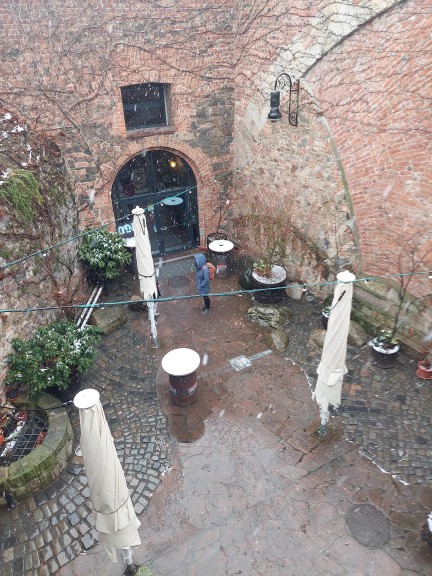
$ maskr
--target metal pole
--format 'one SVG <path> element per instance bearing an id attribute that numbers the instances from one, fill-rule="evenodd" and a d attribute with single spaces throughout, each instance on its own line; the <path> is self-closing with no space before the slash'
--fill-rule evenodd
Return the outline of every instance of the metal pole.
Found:
<path id="1" fill-rule="evenodd" d="M 130 547 L 122 549 L 122 553 L 123 559 L 126 565 L 126 571 L 123 573 L 126 575 L 133 575 L 137 574 L 139 567 L 139 566 L 133 564 L 132 555 L 132 551 Z"/>
<path id="2" fill-rule="evenodd" d="M 322 411 L 321 414 L 321 424 L 319 430 L 319 435 L 320 437 L 324 437 L 327 433 L 327 426 L 329 418 L 329 412 L 327 411 Z"/>
<path id="3" fill-rule="evenodd" d="M 156 326 L 155 315 L 155 303 L 153 302 L 149 302 L 147 303 L 148 309 L 148 313 L 151 325 L 151 331 L 153 342 L 153 346 L 154 348 L 158 348 L 157 332 Z"/>

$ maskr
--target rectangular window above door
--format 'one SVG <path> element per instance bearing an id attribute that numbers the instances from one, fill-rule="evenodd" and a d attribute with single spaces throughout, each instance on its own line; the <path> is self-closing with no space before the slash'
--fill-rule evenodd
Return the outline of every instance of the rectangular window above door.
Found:
<path id="1" fill-rule="evenodd" d="M 168 125 L 167 103 L 169 99 L 169 85 L 160 83 L 145 83 L 120 87 L 121 91 L 126 130 L 129 131 L 166 126 Z"/>

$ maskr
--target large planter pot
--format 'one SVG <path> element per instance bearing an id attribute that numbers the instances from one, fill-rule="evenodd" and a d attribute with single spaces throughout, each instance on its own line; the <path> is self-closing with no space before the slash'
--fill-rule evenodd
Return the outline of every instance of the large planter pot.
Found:
<path id="1" fill-rule="evenodd" d="M 79 375 L 77 372 L 73 372 L 71 376 L 70 386 L 66 389 L 60 389 L 54 386 L 46 389 L 45 392 L 55 397 L 63 403 L 65 403 L 73 400 L 75 396 L 80 390 L 80 384 Z"/>
<path id="2" fill-rule="evenodd" d="M 374 344 L 372 340 L 371 345 L 372 353 L 375 360 L 375 364 L 379 367 L 386 369 L 394 367 L 396 363 L 400 347 L 398 344 L 394 346 L 386 349 L 381 346 Z"/>
<path id="3" fill-rule="evenodd" d="M 213 241 L 220 240 L 227 240 L 227 236 L 225 233 L 219 232 L 213 232 L 207 236 L 207 248 Z"/>
<path id="4" fill-rule="evenodd" d="M 424 364 L 423 365 L 423 361 L 419 361 L 417 366 L 416 373 L 417 377 L 421 378 L 422 379 L 432 379 L 432 366 Z"/>
<path id="5" fill-rule="evenodd" d="M 252 271 L 251 278 L 251 288 L 261 290 L 254 293 L 253 295 L 256 300 L 262 303 L 271 304 L 281 301 L 286 295 L 286 290 L 285 292 L 287 272 L 282 266 L 276 265 L 272 265 L 272 273 L 270 277 L 261 276 L 254 271 Z"/>

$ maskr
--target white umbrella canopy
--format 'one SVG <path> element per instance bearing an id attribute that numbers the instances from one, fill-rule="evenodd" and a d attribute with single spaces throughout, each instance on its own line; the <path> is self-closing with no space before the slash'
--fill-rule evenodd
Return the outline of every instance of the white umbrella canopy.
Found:
<path id="1" fill-rule="evenodd" d="M 74 404 L 79 410 L 81 433 L 80 445 L 90 493 L 89 497 L 92 505 L 100 541 L 113 563 L 117 562 L 117 551 L 141 544 L 138 530 L 140 523 L 136 516 L 127 486 L 123 470 L 120 464 L 114 444 L 97 391 L 92 389 L 87 389 L 78 393 L 74 399 Z"/>
<path id="2" fill-rule="evenodd" d="M 327 423 L 329 416 L 329 405 L 336 407 L 340 406 L 343 377 L 347 372 L 345 363 L 347 348 L 347 342 L 350 324 L 350 318 L 353 290 L 353 282 L 356 276 L 345 270 L 337 275 L 337 281 L 333 299 L 320 363 L 317 369 L 318 379 L 312 398 L 316 400 L 320 408 L 321 418 L 321 433 Z"/>
<path id="3" fill-rule="evenodd" d="M 157 299 L 158 291 L 156 280 L 156 274 L 152 254 L 150 241 L 144 210 L 138 206 L 132 210 L 133 218 L 133 224 L 135 240 L 136 258 L 141 292 L 143 299 Z M 155 319 L 156 305 L 153 301 L 147 303 L 154 347 L 158 347 L 157 338 L 157 332 Z"/>

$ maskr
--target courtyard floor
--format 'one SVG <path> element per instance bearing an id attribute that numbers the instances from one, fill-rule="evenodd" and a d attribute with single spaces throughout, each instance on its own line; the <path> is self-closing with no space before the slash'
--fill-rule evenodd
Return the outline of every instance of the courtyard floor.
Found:
<path id="1" fill-rule="evenodd" d="M 368 348 L 349 347 L 342 408 L 333 414 L 326 438 L 318 438 L 319 410 L 310 397 L 321 352 L 310 340 L 310 332 L 320 327 L 321 303 L 316 299 L 289 300 L 281 304 L 292 310 L 292 318 L 285 327 L 290 341 L 285 354 L 270 349 L 267 330 L 244 318 L 251 304 L 251 295 L 213 296 L 211 314 L 201 316 L 202 299 L 174 300 L 159 304 L 158 332 L 159 348 L 152 348 L 146 313 L 127 310 L 127 323 L 104 338 L 95 367 L 82 378 L 82 387 L 97 387 L 118 451 L 139 519 L 142 544 L 134 551 L 134 562 L 147 565 L 154 576 L 308 575 L 426 576 L 432 573 L 432 551 L 420 540 L 420 529 L 432 507 L 431 419 L 432 415 L 432 392 L 430 384 L 415 377 L 415 363 L 401 354 L 396 367 L 386 371 L 374 365 Z M 125 569 L 122 563 L 112 564 L 97 541 L 81 457 L 74 456 L 56 484 L 21 503 L 14 511 L 1 510 L 0 522 L 2 555 L 1 576 L 30 575 L 121 575 Z M 197 350 L 203 361 L 198 370 L 198 400 L 188 408 L 175 407 L 170 400 L 167 375 L 160 366 L 165 353 L 180 346 Z M 195 294 L 191 257 L 160 266 L 160 288 L 163 297 Z M 112 288 L 108 300 L 122 300 L 139 293 L 137 280 L 130 274 Z M 236 277 L 212 282 L 212 292 L 219 293 L 239 290 Z M 250 367 L 236 371 L 229 361 L 242 355 L 249 359 Z M 68 410 L 79 442 L 78 414 L 72 407 Z"/>

